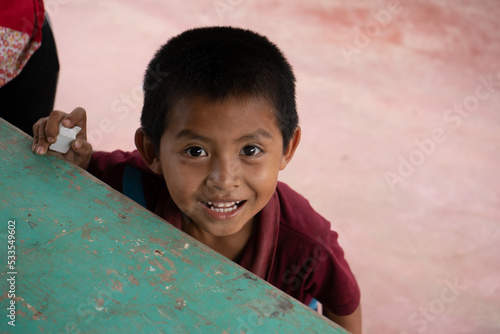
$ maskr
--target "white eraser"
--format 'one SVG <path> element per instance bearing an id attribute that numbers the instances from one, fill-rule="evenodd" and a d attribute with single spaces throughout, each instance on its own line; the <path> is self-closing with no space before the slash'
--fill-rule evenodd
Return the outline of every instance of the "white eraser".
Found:
<path id="1" fill-rule="evenodd" d="M 57 137 L 56 142 L 50 145 L 49 149 L 65 154 L 69 151 L 71 142 L 76 139 L 76 135 L 80 132 L 81 128 L 77 126 L 70 128 L 63 127 L 61 122 L 59 126 L 59 133 Z"/>

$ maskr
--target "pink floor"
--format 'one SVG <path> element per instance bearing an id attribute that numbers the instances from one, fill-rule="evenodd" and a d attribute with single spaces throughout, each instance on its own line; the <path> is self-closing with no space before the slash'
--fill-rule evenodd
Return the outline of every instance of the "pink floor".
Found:
<path id="1" fill-rule="evenodd" d="M 133 133 L 138 125 L 142 99 L 140 88 L 143 72 L 149 59 L 162 42 L 188 28 L 205 25 L 233 25 L 249 28 L 267 35 L 283 49 L 295 69 L 298 80 L 298 102 L 304 138 L 293 162 L 282 175 L 282 179 L 306 195 L 317 210 L 330 219 L 362 288 L 365 333 L 500 333 L 500 121 L 500 3 L 496 0 L 421 1 L 259 0 L 170 1 L 152 0 L 45 0 L 58 43 L 61 71 L 55 108 L 68 111 L 77 106 L 84 106 L 89 114 L 89 130 L 95 149 L 133 149 Z"/>

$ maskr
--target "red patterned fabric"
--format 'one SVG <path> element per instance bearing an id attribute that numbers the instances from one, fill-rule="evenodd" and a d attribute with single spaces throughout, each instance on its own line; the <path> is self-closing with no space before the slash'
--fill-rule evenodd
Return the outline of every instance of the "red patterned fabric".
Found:
<path id="1" fill-rule="evenodd" d="M 42 33 L 42 27 L 44 19 L 44 9 L 43 0 L 2 0 L 0 3 L 0 87 L 5 85 L 19 74 L 31 56 L 41 45 Z"/>

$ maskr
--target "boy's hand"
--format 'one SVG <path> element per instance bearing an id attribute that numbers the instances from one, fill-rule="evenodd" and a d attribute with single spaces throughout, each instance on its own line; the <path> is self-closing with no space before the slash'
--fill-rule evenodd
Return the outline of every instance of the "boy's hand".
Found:
<path id="1" fill-rule="evenodd" d="M 47 117 L 39 119 L 33 126 L 33 143 L 32 150 L 38 155 L 45 155 L 50 145 L 56 142 L 59 131 L 59 126 L 60 122 L 65 128 L 72 128 L 78 126 L 82 129 L 77 135 L 75 140 L 71 142 L 70 149 L 63 157 L 67 160 L 87 170 L 92 152 L 92 145 L 87 141 L 86 130 L 86 111 L 82 108 L 76 108 L 69 114 L 55 110 Z"/>

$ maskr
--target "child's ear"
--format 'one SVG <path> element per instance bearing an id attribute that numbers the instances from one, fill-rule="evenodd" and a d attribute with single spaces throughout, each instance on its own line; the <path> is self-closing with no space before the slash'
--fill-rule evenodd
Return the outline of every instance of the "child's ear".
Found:
<path id="1" fill-rule="evenodd" d="M 298 125 L 291 139 L 289 142 L 287 147 L 282 157 L 281 163 L 280 166 L 280 170 L 283 170 L 291 160 L 300 142 L 301 136 L 301 129 Z"/>
<path id="2" fill-rule="evenodd" d="M 157 156 L 156 149 L 153 143 L 147 136 L 144 132 L 143 128 L 137 128 L 135 135 L 135 144 L 143 160 L 154 173 L 158 174 L 162 174 L 161 167 L 159 157 Z"/>

